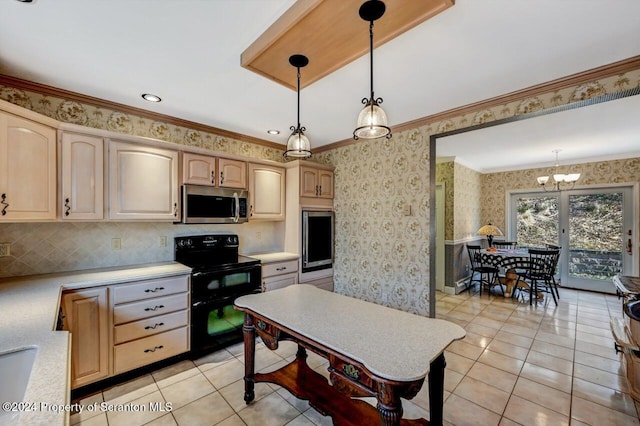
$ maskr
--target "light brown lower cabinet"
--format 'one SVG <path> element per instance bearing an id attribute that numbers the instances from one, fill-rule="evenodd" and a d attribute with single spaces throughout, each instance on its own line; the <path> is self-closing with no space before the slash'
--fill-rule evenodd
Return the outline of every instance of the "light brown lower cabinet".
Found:
<path id="1" fill-rule="evenodd" d="M 71 387 L 75 388 L 189 351 L 189 275 L 144 280 L 134 281 L 121 284 L 66 291 L 62 295 L 63 329 L 70 331 L 72 335 L 71 363 L 72 367 Z"/>
<path id="2" fill-rule="evenodd" d="M 109 376 L 109 362 L 110 358 L 109 337 L 109 320 L 108 287 L 97 287 L 88 289 L 65 291 L 62 297 L 63 321 L 63 328 L 71 333 L 71 362 L 72 388 L 76 388 L 86 384 L 91 383 Z"/>

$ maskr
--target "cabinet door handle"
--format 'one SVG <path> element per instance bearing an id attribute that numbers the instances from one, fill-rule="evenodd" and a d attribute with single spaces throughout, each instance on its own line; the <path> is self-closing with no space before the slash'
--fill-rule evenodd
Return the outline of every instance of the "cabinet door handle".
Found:
<path id="1" fill-rule="evenodd" d="M 6 210 L 9 206 L 8 202 L 7 204 L 6 201 L 6 195 L 4 192 L 0 197 L 0 202 L 3 206 L 2 210 L 1 212 L 2 216 L 6 215 Z"/>
<path id="2" fill-rule="evenodd" d="M 315 187 L 315 195 L 318 196 L 319 194 L 319 187 L 317 184 Z"/>
<path id="3" fill-rule="evenodd" d="M 224 175 L 222 171 L 220 173 L 220 184 L 221 186 L 224 182 Z"/>
<path id="4" fill-rule="evenodd" d="M 164 305 L 157 305 L 152 308 L 146 308 L 143 310 L 148 311 L 156 311 L 158 309 L 164 308 Z"/>
<path id="5" fill-rule="evenodd" d="M 211 172 L 211 183 L 214 184 L 215 184 L 215 172 L 213 169 Z"/>
<path id="6" fill-rule="evenodd" d="M 252 218 L 253 214 L 253 205 L 250 205 L 250 215 Z"/>
<path id="7" fill-rule="evenodd" d="M 162 326 L 165 324 L 163 323 L 156 323 L 156 324 L 152 326 L 149 326 L 143 327 L 147 330 L 151 329 L 155 329 L 157 327 Z"/>
<path id="8" fill-rule="evenodd" d="M 156 346 L 152 349 L 145 349 L 144 352 L 147 353 L 151 352 L 155 352 L 156 350 L 163 349 L 163 345 L 158 345 L 160 346 Z"/>
<path id="9" fill-rule="evenodd" d="M 281 268 L 276 268 L 276 271 L 283 271 L 287 269 L 286 267 L 279 267 Z"/>
<path id="10" fill-rule="evenodd" d="M 319 185 L 319 194 L 321 197 L 322 193 L 322 187 L 323 186 Z"/>
<path id="11" fill-rule="evenodd" d="M 144 292 L 147 293 L 155 293 L 155 292 L 164 290 L 164 287 L 157 287 L 153 289 L 145 289 Z"/>
<path id="12" fill-rule="evenodd" d="M 177 203 L 178 202 L 174 203 L 174 217 L 177 217 L 178 209 Z"/>
<path id="13" fill-rule="evenodd" d="M 69 204 L 71 199 L 67 198 L 66 197 L 64 206 L 65 208 L 65 216 L 69 216 L 70 214 L 70 210 L 71 208 Z"/>

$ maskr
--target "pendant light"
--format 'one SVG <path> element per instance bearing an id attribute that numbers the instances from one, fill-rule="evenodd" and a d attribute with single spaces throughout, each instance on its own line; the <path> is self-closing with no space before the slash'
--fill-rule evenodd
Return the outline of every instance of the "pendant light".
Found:
<path id="1" fill-rule="evenodd" d="M 386 8 L 384 3 L 379 0 L 369 0 L 362 4 L 359 10 L 359 14 L 362 19 L 370 22 L 369 28 L 370 38 L 370 74 L 371 90 L 369 99 L 363 97 L 362 102 L 365 106 L 359 114 L 357 122 L 357 127 L 353 133 L 353 137 L 356 141 L 361 138 L 370 139 L 382 137 L 391 138 L 391 130 L 387 124 L 387 118 L 383 109 L 378 105 L 383 102 L 383 98 L 374 98 L 373 79 L 373 31 L 374 21 L 380 18 L 384 15 Z"/>
<path id="2" fill-rule="evenodd" d="M 310 143 L 308 139 L 304 134 L 307 128 L 300 126 L 300 68 L 305 67 L 309 62 L 307 57 L 303 55 L 297 54 L 289 57 L 289 63 L 293 66 L 297 68 L 297 127 L 291 126 L 290 129 L 292 132 L 287 141 L 287 150 L 282 154 L 286 158 L 290 157 L 301 158 L 307 158 L 311 157 Z"/>

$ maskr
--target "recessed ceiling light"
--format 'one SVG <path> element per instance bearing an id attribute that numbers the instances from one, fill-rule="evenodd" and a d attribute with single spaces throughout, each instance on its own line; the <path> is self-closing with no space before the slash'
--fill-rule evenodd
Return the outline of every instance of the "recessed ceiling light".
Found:
<path id="1" fill-rule="evenodd" d="M 280 131 L 278 130 L 268 130 L 267 133 L 272 135 L 276 135 L 280 134 Z"/>
<path id="2" fill-rule="evenodd" d="M 151 94 L 146 93 L 141 95 L 144 100 L 151 102 L 160 102 L 161 100 L 161 98 L 159 96 Z"/>

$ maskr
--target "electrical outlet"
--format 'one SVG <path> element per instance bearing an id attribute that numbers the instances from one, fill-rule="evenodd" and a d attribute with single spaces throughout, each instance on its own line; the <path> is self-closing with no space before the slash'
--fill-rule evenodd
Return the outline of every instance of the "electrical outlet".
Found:
<path id="1" fill-rule="evenodd" d="M 0 257 L 6 257 L 10 256 L 10 249 L 11 243 L 0 243 Z"/>
<path id="2" fill-rule="evenodd" d="M 167 245 L 167 237 L 165 236 L 160 236 L 159 239 L 159 246 L 162 247 L 166 247 Z"/>
<path id="3" fill-rule="evenodd" d="M 121 238 L 112 238 L 112 241 L 111 246 L 112 250 L 120 250 L 121 248 Z"/>
<path id="4" fill-rule="evenodd" d="M 261 232 L 256 232 L 255 234 L 256 240 L 261 240 L 262 238 Z"/>

